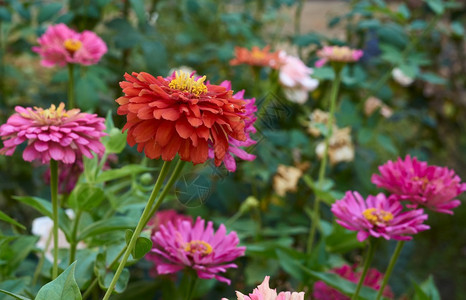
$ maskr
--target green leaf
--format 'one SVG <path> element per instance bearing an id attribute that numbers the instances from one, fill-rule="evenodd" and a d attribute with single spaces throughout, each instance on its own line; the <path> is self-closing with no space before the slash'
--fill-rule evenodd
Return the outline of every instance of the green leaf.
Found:
<path id="1" fill-rule="evenodd" d="M 127 143 L 126 141 L 127 137 L 127 132 L 122 133 L 120 129 L 116 128 L 111 128 L 107 136 L 102 139 L 102 141 L 108 153 L 118 153 L 122 152 L 125 147 Z"/>
<path id="2" fill-rule="evenodd" d="M 108 219 L 100 220 L 95 222 L 83 229 L 80 235 L 78 240 L 82 240 L 86 238 L 100 234 L 118 230 L 121 230 L 135 228 L 137 225 L 137 221 L 132 218 L 128 217 L 120 217 L 116 216 L 118 217 L 113 217 Z"/>
<path id="3" fill-rule="evenodd" d="M 351 231 L 344 228 L 335 222 L 331 225 L 333 225 L 331 234 L 325 237 L 325 243 L 327 252 L 338 253 L 346 253 L 357 248 L 361 248 L 365 246 L 365 244 L 360 242 L 356 239 L 357 234 L 355 231 Z"/>
<path id="4" fill-rule="evenodd" d="M 313 77 L 320 80 L 332 80 L 335 78 L 335 74 L 331 66 L 324 66 L 320 68 L 314 68 L 314 73 L 313 71 L 312 77 Z"/>
<path id="5" fill-rule="evenodd" d="M 84 175 L 88 182 L 95 182 L 96 178 L 97 170 L 99 162 L 97 155 L 93 155 L 95 156 L 91 159 L 85 156 L 83 156 L 84 170 Z"/>
<path id="6" fill-rule="evenodd" d="M 36 243 L 39 238 L 36 236 L 20 236 L 14 240 L 9 246 L 0 253 L 0 258 L 4 260 L 8 261 L 8 266 L 11 272 L 15 270 L 26 257 L 27 257 L 34 247 Z"/>
<path id="7" fill-rule="evenodd" d="M 429 72 L 424 72 L 419 75 L 419 78 L 425 81 L 429 82 L 433 84 L 437 84 L 442 85 L 446 84 L 447 81 L 443 78 L 433 73 Z"/>
<path id="8" fill-rule="evenodd" d="M 154 169 L 139 165 L 134 164 L 130 165 L 127 165 L 119 169 L 114 169 L 105 171 L 100 174 L 96 180 L 97 183 L 104 182 L 121 178 L 123 177 L 132 175 L 152 170 Z"/>
<path id="9" fill-rule="evenodd" d="M 0 289 L 0 293 L 3 293 L 10 296 L 16 298 L 14 299 L 25 300 L 32 300 L 29 298 L 27 298 L 23 296 L 7 291 L 2 289 Z"/>
<path id="10" fill-rule="evenodd" d="M 26 227 L 10 217 L 1 211 L 0 212 L 0 220 L 2 220 L 16 226 L 22 228 L 20 229 L 26 230 Z"/>
<path id="11" fill-rule="evenodd" d="M 102 188 L 98 187 L 93 184 L 87 183 L 79 183 L 74 189 L 70 196 L 69 201 L 71 207 L 82 210 L 86 211 L 90 211 L 94 208 L 98 206 L 105 198 L 105 194 Z"/>
<path id="12" fill-rule="evenodd" d="M 306 280 L 306 275 L 303 271 L 299 266 L 300 264 L 300 260 L 303 260 L 305 258 L 305 254 L 296 251 L 290 248 L 280 248 L 275 251 L 277 256 L 278 262 L 283 269 L 294 278 L 302 282 Z"/>
<path id="13" fill-rule="evenodd" d="M 460 38 L 464 38 L 465 32 L 464 26 L 459 22 L 457 21 L 451 23 L 451 28 L 453 35 Z"/>
<path id="14" fill-rule="evenodd" d="M 130 4 L 136 15 L 140 24 L 143 24 L 146 20 L 146 14 L 144 5 L 145 1 L 135 0 L 130 0 Z"/>
<path id="15" fill-rule="evenodd" d="M 4 291 L 8 291 L 9 293 L 13 293 L 18 296 L 19 296 L 20 293 L 24 293 L 30 283 L 30 277 L 28 278 L 22 277 L 17 279 L 5 280 L 0 282 L 0 289 Z M 10 297 L 6 296 L 0 295 L 0 299 L 4 300 L 8 299 L 12 299 Z"/>
<path id="16" fill-rule="evenodd" d="M 61 3 L 50 3 L 48 4 L 44 4 L 40 6 L 38 14 L 38 22 L 41 23 L 50 19 L 51 18 L 61 10 L 63 6 Z"/>
<path id="17" fill-rule="evenodd" d="M 425 1 L 432 10 L 433 11 L 437 14 L 440 15 L 444 13 L 445 9 L 444 4 L 442 0 L 425 0 Z"/>
<path id="18" fill-rule="evenodd" d="M 115 272 L 108 270 L 106 266 L 106 252 L 102 253 L 98 253 L 96 261 L 94 268 L 94 272 L 98 279 L 99 286 L 106 291 L 108 289 L 112 280 L 114 276 Z M 124 268 L 116 284 L 115 289 L 115 293 L 122 293 L 126 288 L 130 277 L 130 273 L 128 269 Z"/>
<path id="19" fill-rule="evenodd" d="M 11 22 L 11 14 L 7 8 L 2 6 L 1 8 L 0 6 L 0 20 L 3 22 Z"/>
<path id="20" fill-rule="evenodd" d="M 377 136 L 377 142 L 386 150 L 390 153 L 396 155 L 398 154 L 398 151 L 392 140 L 389 136 L 382 134 L 381 134 Z"/>
<path id="21" fill-rule="evenodd" d="M 428 279 L 419 285 L 418 286 L 415 282 L 414 284 L 415 290 L 415 296 L 414 300 L 441 300 L 440 295 L 433 279 L 433 275 L 430 275 Z"/>
<path id="22" fill-rule="evenodd" d="M 80 291 L 75 279 L 74 273 L 76 265 L 76 261 L 60 274 L 57 278 L 51 282 L 43 286 L 39 291 L 35 299 L 36 300 L 60 300 L 64 299 L 71 300 L 78 300 L 82 299 Z"/>
<path id="23" fill-rule="evenodd" d="M 140 236 L 136 241 L 136 244 L 132 252 L 133 258 L 138 260 L 142 258 L 145 254 L 149 252 L 152 248 L 153 243 L 152 242 L 150 238 Z"/>

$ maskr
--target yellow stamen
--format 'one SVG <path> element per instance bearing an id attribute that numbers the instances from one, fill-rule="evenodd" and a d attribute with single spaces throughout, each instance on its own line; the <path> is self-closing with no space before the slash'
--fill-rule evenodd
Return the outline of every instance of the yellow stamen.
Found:
<path id="1" fill-rule="evenodd" d="M 202 255 L 206 255 L 211 254 L 213 250 L 212 246 L 208 243 L 204 241 L 196 240 L 192 240 L 194 241 L 189 242 L 184 245 L 184 249 L 186 252 L 190 252 L 192 254 L 196 253 L 200 253 Z"/>
<path id="2" fill-rule="evenodd" d="M 67 51 L 73 53 L 79 50 L 82 46 L 82 45 L 81 41 L 73 39 L 68 39 L 66 40 L 65 40 L 64 44 L 63 44 Z"/>
<path id="3" fill-rule="evenodd" d="M 46 119 L 57 119 L 63 117 L 68 117 L 68 115 L 64 109 L 65 106 L 64 103 L 60 103 L 58 107 L 58 109 L 53 103 L 50 108 L 44 110 L 37 108 L 36 109 L 40 116 Z"/>
<path id="4" fill-rule="evenodd" d="M 176 72 L 176 76 L 169 84 L 170 88 L 185 92 L 188 92 L 197 96 L 207 93 L 207 88 L 204 82 L 206 79 L 206 75 L 196 80 L 193 79 L 189 74 L 184 72 L 180 70 L 179 72 Z"/>
<path id="5" fill-rule="evenodd" d="M 381 225 L 385 224 L 385 225 L 394 218 L 393 214 L 387 211 L 385 211 L 381 209 L 371 208 L 367 208 L 369 209 L 364 210 L 362 214 L 366 219 L 374 225 Z"/>

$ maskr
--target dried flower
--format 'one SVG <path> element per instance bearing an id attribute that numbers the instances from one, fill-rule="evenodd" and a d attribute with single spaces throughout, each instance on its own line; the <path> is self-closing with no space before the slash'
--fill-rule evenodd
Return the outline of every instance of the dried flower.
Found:
<path id="1" fill-rule="evenodd" d="M 371 181 L 379 187 L 385 188 L 392 193 L 399 200 L 406 200 L 410 202 L 410 207 L 424 206 L 434 211 L 442 213 L 453 214 L 452 209 L 460 205 L 460 200 L 454 198 L 466 190 L 466 183 L 461 183 L 461 179 L 456 175 L 454 171 L 445 167 L 433 166 L 429 166 L 426 162 L 418 161 L 416 157 L 412 158 L 408 154 L 403 161 L 400 157 L 396 162 L 389 161 L 385 164 L 379 167 L 380 175 L 376 174 L 372 176 Z"/>
<path id="2" fill-rule="evenodd" d="M 354 146 L 352 142 L 351 133 L 351 128 L 347 127 L 340 129 L 335 126 L 332 135 L 329 140 L 329 147 L 328 152 L 330 163 L 334 165 L 341 162 L 349 162 L 354 160 L 355 153 Z M 316 153 L 319 158 L 322 159 L 325 149 L 325 142 L 323 141 L 316 146 Z"/>
<path id="3" fill-rule="evenodd" d="M 328 121 L 329 117 L 329 113 L 323 111 L 319 109 L 315 109 L 310 115 L 309 117 L 310 121 L 308 125 L 308 131 L 311 135 L 315 137 L 319 137 L 322 133 L 320 127 L 321 126 L 327 126 Z M 336 127 L 334 122 L 334 128 Z"/>
<path id="4" fill-rule="evenodd" d="M 84 31 L 81 33 L 76 32 L 68 27 L 64 24 L 57 24 L 48 27 L 47 31 L 38 39 L 39 46 L 35 46 L 31 49 L 42 57 L 41 64 L 46 67 L 52 67 L 57 65 L 62 67 L 69 63 L 88 65 L 96 64 L 107 51 L 107 47 L 104 41 L 93 32 L 91 31 Z"/>
<path id="5" fill-rule="evenodd" d="M 234 48 L 235 53 L 235 57 L 230 61 L 230 65 L 234 66 L 242 64 L 245 64 L 253 66 L 270 67 L 276 69 L 279 67 L 279 52 L 270 52 L 270 46 L 265 46 L 262 50 L 256 46 L 254 46 L 251 51 L 246 48 L 238 47 Z"/>
<path id="6" fill-rule="evenodd" d="M 125 74 L 126 81 L 119 83 L 126 95 L 115 100 L 120 106 L 117 111 L 119 115 L 126 115 L 127 121 L 122 131 L 128 130 L 127 141 L 133 147 L 136 143 L 139 152 L 144 152 L 148 158 L 155 159 L 160 157 L 164 160 L 171 161 L 178 152 L 181 159 L 195 164 L 204 163 L 208 158 L 209 147 L 213 148 L 216 166 L 220 165 L 230 149 L 229 137 L 231 137 L 239 141 L 246 141 L 244 116 L 245 108 L 245 102 L 232 96 L 232 91 L 218 85 L 204 84 L 206 77 L 195 78 L 193 74 L 189 75 L 181 71 L 168 79 L 160 76 L 156 78 L 147 73 L 142 73 Z"/>
<path id="7" fill-rule="evenodd" d="M 280 164 L 277 169 L 277 173 L 273 178 L 273 187 L 276 193 L 280 196 L 284 197 L 287 192 L 296 192 L 299 179 L 300 179 L 303 173 L 302 170 L 292 166 L 286 166 Z"/>
<path id="8" fill-rule="evenodd" d="M 378 238 L 382 237 L 387 240 L 391 239 L 400 240 L 412 240 L 412 235 L 422 231 L 431 228 L 423 223 L 428 217 L 422 209 L 403 211 L 403 205 L 393 197 L 388 198 L 382 193 L 375 196 L 368 196 L 366 200 L 357 192 L 347 192 L 345 195 L 343 199 L 337 201 L 332 205 L 331 210 L 337 218 L 336 222 L 342 226 L 350 230 L 358 231 L 357 238 L 362 242 L 370 236 Z"/>
<path id="9" fill-rule="evenodd" d="M 230 284 L 230 280 L 219 275 L 220 272 L 225 272 L 229 268 L 237 268 L 236 264 L 230 262 L 243 255 L 245 251 L 245 247 L 238 247 L 239 241 L 237 234 L 233 231 L 226 235 L 226 229 L 224 225 L 220 225 L 219 229 L 214 233 L 213 222 L 208 222 L 206 228 L 204 220 L 198 217 L 195 224 L 185 220 L 180 220 L 174 223 L 170 222 L 161 225 L 159 230 L 152 236 L 153 248 L 145 257 L 154 262 L 158 274 L 168 274 L 175 273 L 185 268 L 190 268 L 194 270 L 200 278 L 206 279 L 210 279 L 214 278 L 222 282 Z"/>
<path id="10" fill-rule="evenodd" d="M 359 60 L 363 55 L 363 51 L 358 49 L 352 49 L 346 46 L 324 46 L 322 49 L 317 51 L 317 55 L 320 59 L 314 65 L 319 68 L 321 67 L 329 61 L 332 62 L 338 62 L 342 63 L 355 62 Z"/>
<path id="11" fill-rule="evenodd" d="M 281 292 L 277 295 L 276 289 L 271 289 L 269 286 L 269 282 L 270 276 L 266 276 L 263 281 L 258 287 L 253 290 L 253 293 L 250 293 L 248 297 L 240 292 L 236 291 L 237 299 L 240 300 L 304 300 L 305 292 L 291 292 L 287 291 L 285 292 Z"/>
<path id="12" fill-rule="evenodd" d="M 74 163 L 79 156 L 84 155 L 89 158 L 93 157 L 92 151 L 99 155 L 103 154 L 105 149 L 100 140 L 102 136 L 107 135 L 102 131 L 106 128 L 104 124 L 105 120 L 94 114 L 81 113 L 79 109 L 74 109 L 66 111 L 62 102 L 57 108 L 54 104 L 48 109 L 15 106 L 16 113 L 11 116 L 7 121 L 7 123 L 0 126 L 0 135 L 5 146 L 0 150 L 0 154 L 9 155 L 13 154 L 17 146 L 26 141 L 29 142 L 23 152 L 23 159 L 27 161 L 40 160 L 43 164 L 47 163 L 52 159 L 68 164 Z"/>
<path id="13" fill-rule="evenodd" d="M 369 97 L 366 101 L 364 105 L 364 111 L 366 116 L 369 116 L 373 114 L 376 110 L 380 108 L 380 113 L 383 117 L 388 118 L 389 118 L 393 115 L 393 110 L 379 99 L 374 97 Z"/>
<path id="14" fill-rule="evenodd" d="M 409 86 L 410 85 L 414 82 L 414 78 L 409 77 L 399 68 L 394 68 L 392 71 L 392 73 L 393 79 L 401 85 L 405 87 Z"/>

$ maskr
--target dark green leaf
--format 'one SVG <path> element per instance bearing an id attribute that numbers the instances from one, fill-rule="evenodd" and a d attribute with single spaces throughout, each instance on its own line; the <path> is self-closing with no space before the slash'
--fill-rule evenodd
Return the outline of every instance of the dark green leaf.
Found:
<path id="1" fill-rule="evenodd" d="M 3 291 L 7 291 L 14 294 L 19 295 L 20 293 L 24 293 L 30 283 L 30 277 L 28 278 L 22 277 L 22 278 L 6 280 L 0 282 L 0 287 Z M 12 298 L 0 294 L 0 299 L 3 300 L 9 300 Z"/>
<path id="2" fill-rule="evenodd" d="M 135 228 L 137 224 L 137 220 L 129 217 L 120 217 L 116 216 L 118 217 L 113 217 L 109 219 L 100 220 L 90 225 L 83 229 L 80 235 L 78 240 L 82 240 L 86 238 L 100 234 L 117 230 L 123 230 L 128 229 Z"/>
<path id="3" fill-rule="evenodd" d="M 5 22 L 11 22 L 11 15 L 8 9 L 7 8 L 2 6 L 1 8 L 0 6 L 0 21 Z"/>
<path id="4" fill-rule="evenodd" d="M 29 298 L 27 298 L 23 296 L 7 291 L 2 289 L 0 289 L 0 293 L 3 293 L 10 296 L 16 298 L 14 299 L 25 300 L 32 300 Z"/>
<path id="5" fill-rule="evenodd" d="M 433 73 L 428 72 L 424 72 L 419 75 L 419 78 L 425 81 L 429 82 L 433 84 L 437 84 L 442 85 L 446 84 L 446 80 L 443 78 Z"/>
<path id="6" fill-rule="evenodd" d="M 140 24 L 143 24 L 146 20 L 146 14 L 144 4 L 145 3 L 144 1 L 136 0 L 130 0 L 130 4 L 136 15 Z"/>
<path id="7" fill-rule="evenodd" d="M 442 0 L 425 0 L 425 1 L 432 10 L 433 11 L 437 14 L 439 15 L 443 14 L 443 13 L 445 9 L 444 4 Z"/>
<path id="8" fill-rule="evenodd" d="M 70 196 L 69 201 L 70 204 L 73 208 L 86 211 L 90 211 L 94 208 L 98 206 L 105 198 L 105 194 L 102 188 L 98 187 L 93 184 L 85 183 L 79 183 L 74 189 Z"/>
<path id="9" fill-rule="evenodd" d="M 140 236 L 137 240 L 134 248 L 132 252 L 133 258 L 137 260 L 141 258 L 152 249 L 153 244 L 150 238 Z"/>
<path id="10" fill-rule="evenodd" d="M 41 23 L 50 19 L 51 18 L 61 10 L 63 6 L 61 3 L 50 3 L 48 4 L 43 4 L 39 7 L 38 18 L 38 22 Z"/>
<path id="11" fill-rule="evenodd" d="M 280 249 L 276 249 L 276 253 L 278 262 L 283 269 L 294 278 L 300 281 L 305 281 L 306 275 L 299 266 L 300 264 L 299 259 L 304 259 L 305 255 L 289 248 L 284 248 Z"/>
<path id="12" fill-rule="evenodd" d="M 94 272 L 98 279 L 99 286 L 106 291 L 108 289 L 115 273 L 115 272 L 108 270 L 106 266 L 106 253 L 98 253 L 94 269 Z M 128 283 L 130 274 L 128 269 L 124 268 L 119 278 L 115 287 L 115 291 L 118 293 L 122 293 L 125 290 Z"/>
<path id="13" fill-rule="evenodd" d="M 82 299 L 80 291 L 75 279 L 74 272 L 75 272 L 76 262 L 74 262 L 61 274 L 57 278 L 51 282 L 43 286 L 39 291 L 35 299 L 36 300 L 61 300 L 65 299 L 70 300 L 78 300 Z"/>
<path id="14" fill-rule="evenodd" d="M 0 220 L 2 220 L 11 224 L 15 226 L 19 227 L 24 230 L 26 230 L 26 227 L 10 217 L 1 211 L 0 212 Z"/>

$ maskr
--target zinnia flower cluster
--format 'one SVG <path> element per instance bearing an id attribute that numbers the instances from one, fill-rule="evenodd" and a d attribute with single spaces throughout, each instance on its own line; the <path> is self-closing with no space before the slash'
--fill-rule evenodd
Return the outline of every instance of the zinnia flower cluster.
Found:
<path id="1" fill-rule="evenodd" d="M 387 240 L 391 239 L 400 240 L 412 240 L 412 235 L 421 231 L 429 229 L 430 227 L 422 223 L 428 218 L 422 209 L 404 211 L 401 203 L 394 197 L 387 197 L 381 193 L 375 196 L 368 196 L 366 200 L 358 192 L 347 192 L 343 199 L 337 201 L 332 205 L 331 210 L 337 218 L 336 222 L 342 226 L 350 230 L 358 231 L 357 238 L 361 243 L 370 236 L 378 238 L 382 237 Z"/>
<path id="2" fill-rule="evenodd" d="M 419 161 L 414 157 L 407 155 L 403 161 L 400 157 L 396 162 L 390 161 L 379 167 L 380 175 L 374 174 L 371 179 L 374 184 L 387 190 L 392 193 L 397 200 L 404 200 L 408 201 L 410 207 L 423 206 L 434 211 L 442 213 L 453 214 L 452 209 L 460 205 L 460 200 L 454 199 L 466 190 L 466 183 L 461 183 L 461 179 L 456 175 L 454 171 L 445 167 L 431 166 L 425 162 Z"/>
<path id="3" fill-rule="evenodd" d="M 127 141 L 132 146 L 136 145 L 139 152 L 144 152 L 148 158 L 155 159 L 160 157 L 167 161 L 174 159 L 175 155 L 179 154 L 181 159 L 195 164 L 204 163 L 208 158 L 209 148 L 213 150 L 216 165 L 220 166 L 230 149 L 230 137 L 239 141 L 245 141 L 247 137 L 245 131 L 245 101 L 233 97 L 233 92 L 221 85 L 204 84 L 206 76 L 195 78 L 193 74 L 189 75 L 181 71 L 176 73 L 174 77 L 164 78 L 160 76 L 156 78 L 145 72 L 125 74 L 126 81 L 119 83 L 125 95 L 115 100 L 120 106 L 117 111 L 119 115 L 126 115 L 127 121 L 122 131 L 128 131 Z"/>
<path id="4" fill-rule="evenodd" d="M 230 61 L 230 65 L 234 66 L 238 65 L 245 64 L 253 66 L 266 67 L 270 67 L 276 69 L 279 67 L 280 60 L 278 51 L 274 52 L 270 52 L 270 46 L 267 46 L 261 49 L 254 45 L 251 50 L 241 47 L 234 47 L 235 57 Z"/>
<path id="5" fill-rule="evenodd" d="M 92 31 L 85 31 L 79 33 L 69 28 L 64 24 L 57 24 L 49 27 L 43 35 L 38 40 L 39 45 L 32 48 L 33 51 L 38 53 L 42 57 L 41 64 L 46 67 L 52 67 L 56 65 L 62 67 L 68 64 L 74 64 L 91 65 L 96 64 L 107 51 L 107 47 L 104 41 Z"/>
<path id="6" fill-rule="evenodd" d="M 99 117 L 95 114 L 82 113 L 79 109 L 74 109 L 66 111 L 62 102 L 57 108 L 54 104 L 48 109 L 15 106 L 16 113 L 11 116 L 7 121 L 7 123 L 0 126 L 0 135 L 5 146 L 0 150 L 0 154 L 9 155 L 13 154 L 17 146 L 26 141 L 27 145 L 23 152 L 23 159 L 27 161 L 40 160 L 43 164 L 48 163 L 51 159 L 68 164 L 74 163 L 79 156 L 84 155 L 92 159 L 93 156 L 92 151 L 99 155 L 103 154 L 105 149 L 99 138 L 106 135 L 103 131 L 105 128 L 104 119 Z"/>
<path id="7" fill-rule="evenodd" d="M 253 290 L 253 293 L 251 293 L 247 296 L 237 291 L 236 294 L 238 300 L 304 300 L 305 292 L 291 292 L 289 291 L 277 293 L 276 289 L 271 289 L 269 286 L 269 282 L 270 276 L 266 276 L 263 281 L 258 287 Z"/>
<path id="8" fill-rule="evenodd" d="M 363 51 L 358 49 L 352 49 L 346 46 L 326 46 L 319 50 L 318 49 L 317 55 L 320 59 L 314 65 L 319 68 L 326 64 L 328 61 L 333 62 L 338 62 L 342 63 L 355 62 L 359 60 L 363 55 Z"/>
<path id="9" fill-rule="evenodd" d="M 313 300 L 350 300 L 350 297 L 343 294 L 337 290 L 329 286 L 323 281 L 318 281 L 314 284 L 313 291 Z M 371 268 L 368 271 L 364 279 L 363 285 L 371 288 L 378 291 L 380 289 L 384 275 L 375 269 Z M 337 274 L 341 277 L 355 283 L 359 281 L 362 272 L 356 272 L 353 268 L 348 265 L 344 265 L 341 267 L 332 269 L 330 272 Z M 393 299 L 394 296 L 389 286 L 384 287 L 383 296 L 389 299 Z"/>
<path id="10" fill-rule="evenodd" d="M 230 262 L 243 255 L 246 247 L 238 247 L 239 241 L 237 234 L 233 231 L 226 235 L 226 229 L 224 225 L 220 225 L 219 229 L 214 233 L 213 222 L 208 222 L 206 227 L 204 220 L 199 217 L 193 225 L 191 221 L 181 220 L 160 225 L 160 229 L 152 236 L 153 248 L 145 257 L 154 262 L 156 270 L 158 274 L 168 274 L 175 273 L 185 268 L 190 268 L 195 271 L 200 278 L 207 279 L 215 278 L 219 281 L 230 284 L 230 280 L 218 274 L 225 272 L 229 268 L 236 268 L 237 265 Z"/>

